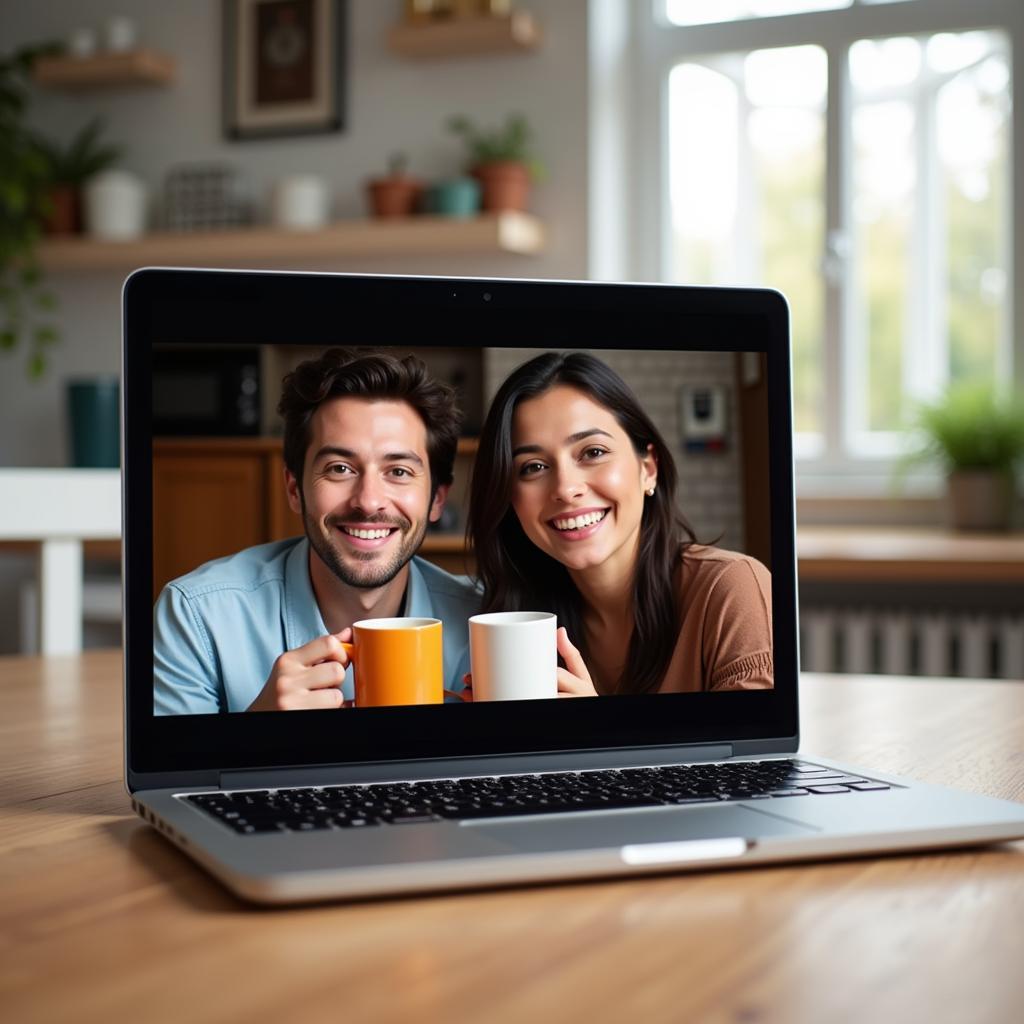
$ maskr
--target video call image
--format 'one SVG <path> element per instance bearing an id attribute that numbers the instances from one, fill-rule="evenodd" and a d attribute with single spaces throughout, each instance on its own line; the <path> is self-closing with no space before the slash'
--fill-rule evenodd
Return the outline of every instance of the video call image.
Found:
<path id="1" fill-rule="evenodd" d="M 157 715 L 359 708 L 771 689 L 773 685 L 767 393 L 765 358 L 758 352 L 496 349 L 164 345 L 154 349 L 153 434 L 154 710 Z"/>

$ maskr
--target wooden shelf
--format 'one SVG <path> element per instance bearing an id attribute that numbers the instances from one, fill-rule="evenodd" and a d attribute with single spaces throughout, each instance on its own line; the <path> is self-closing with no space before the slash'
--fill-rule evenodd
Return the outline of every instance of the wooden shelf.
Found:
<path id="1" fill-rule="evenodd" d="M 296 265 L 312 270 L 346 258 L 511 254 L 534 255 L 544 251 L 544 228 L 540 221 L 527 213 L 508 212 L 465 220 L 423 216 L 400 219 L 339 222 L 318 231 L 288 231 L 266 227 L 227 231 L 159 233 L 128 241 L 98 241 L 84 237 L 54 238 L 42 241 L 37 251 L 43 268 L 50 271 L 128 270 L 144 266 L 219 267 L 274 267 Z"/>
<path id="2" fill-rule="evenodd" d="M 122 53 L 103 53 L 90 57 L 56 56 L 40 57 L 33 66 L 33 78 L 38 85 L 50 88 L 73 90 L 143 86 L 166 86 L 174 81 L 176 74 L 176 62 L 174 58 L 149 49 L 139 49 Z"/>
<path id="3" fill-rule="evenodd" d="M 409 59 L 433 59 L 499 53 L 525 53 L 537 48 L 541 37 L 540 28 L 533 15 L 526 11 L 517 11 L 506 15 L 456 18 L 422 23 L 401 23 L 393 27 L 389 35 L 389 47 L 394 52 Z"/>

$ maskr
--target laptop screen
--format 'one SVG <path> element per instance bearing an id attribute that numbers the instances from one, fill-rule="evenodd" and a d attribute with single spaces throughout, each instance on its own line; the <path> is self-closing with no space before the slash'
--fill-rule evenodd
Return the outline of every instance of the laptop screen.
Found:
<path id="1" fill-rule="evenodd" d="M 770 292 L 145 270 L 126 288 L 125 391 L 129 710 L 139 771 L 217 769 L 744 739 L 795 733 L 795 648 L 788 359 L 784 305 Z"/>

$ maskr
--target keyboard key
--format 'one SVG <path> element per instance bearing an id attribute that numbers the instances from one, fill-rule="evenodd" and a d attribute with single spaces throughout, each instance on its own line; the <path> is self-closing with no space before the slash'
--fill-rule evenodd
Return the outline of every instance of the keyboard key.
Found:
<path id="1" fill-rule="evenodd" d="M 845 793 L 850 791 L 848 787 L 837 785 L 830 785 L 814 786 L 808 786 L 809 792 L 816 794 L 826 794 Z"/>
<path id="2" fill-rule="evenodd" d="M 892 789 L 889 785 L 883 783 L 871 781 L 862 781 L 858 782 L 850 783 L 850 788 L 856 791 L 879 791 Z"/>

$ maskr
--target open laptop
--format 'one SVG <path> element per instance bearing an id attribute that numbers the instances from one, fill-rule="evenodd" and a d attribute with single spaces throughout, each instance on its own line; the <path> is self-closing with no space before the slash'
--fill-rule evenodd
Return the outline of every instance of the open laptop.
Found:
<path id="1" fill-rule="evenodd" d="M 798 649 L 789 324 L 786 302 L 775 291 L 582 283 L 147 269 L 132 274 L 124 288 L 123 376 L 126 734 L 126 780 L 135 811 L 238 894 L 253 901 L 276 903 L 744 865 L 1000 841 L 1024 837 L 1024 806 L 899 779 L 798 751 Z M 615 686 L 587 699 L 483 699 L 482 683 L 460 675 L 468 664 L 480 675 L 465 620 L 484 596 L 461 576 L 467 508 L 507 486 L 487 477 L 509 461 L 490 409 L 519 369 L 544 352 L 589 354 L 629 389 L 679 471 L 672 499 L 693 527 L 689 554 L 741 572 L 752 589 L 743 600 L 706 603 L 669 636 L 672 664 L 638 693 L 628 660 Z M 434 581 L 430 609 L 443 625 L 446 697 L 373 706 L 346 665 L 326 697 L 337 703 L 300 711 L 248 710 L 270 691 L 276 658 L 328 632 L 324 549 L 306 539 L 286 487 L 278 406 L 285 374 L 337 347 L 418 360 L 457 396 L 463 420 L 446 507 L 430 506 L 432 522 L 399 601 L 398 618 L 422 615 L 423 580 Z M 756 651 L 711 665 L 734 635 L 752 636 Z M 584 540 L 598 525 L 580 516 L 556 524 Z M 392 543 L 383 530 L 352 532 L 354 546 Z M 326 448 L 358 460 L 362 439 Z M 522 477 L 559 462 L 541 451 Z M 565 583 L 551 562 L 551 594 Z M 693 576 L 681 599 L 697 601 Z M 636 500 L 655 501 L 653 486 Z"/>

